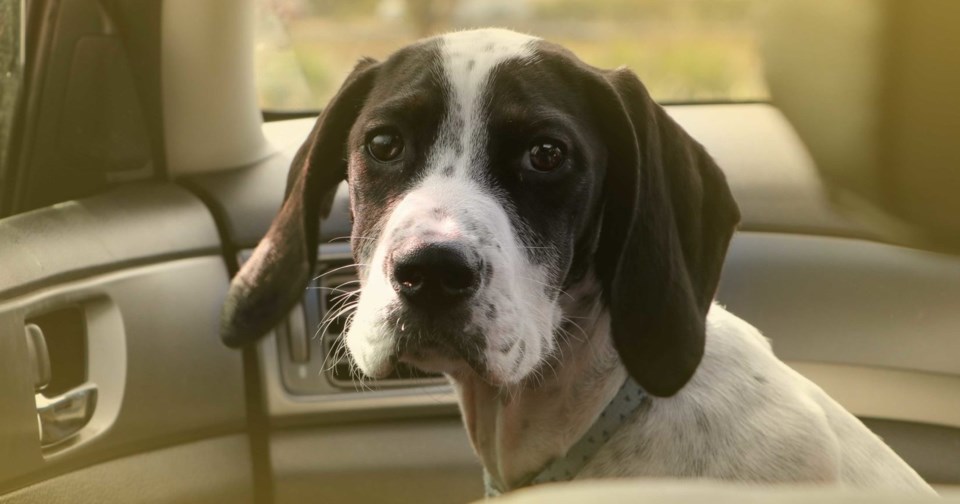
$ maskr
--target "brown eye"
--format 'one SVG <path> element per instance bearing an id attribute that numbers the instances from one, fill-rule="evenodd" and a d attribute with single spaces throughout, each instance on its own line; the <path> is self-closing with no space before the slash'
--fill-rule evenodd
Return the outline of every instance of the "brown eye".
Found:
<path id="1" fill-rule="evenodd" d="M 553 140 L 540 140 L 531 145 L 529 152 L 530 163 L 533 169 L 543 172 L 549 172 L 561 167 L 565 159 L 565 150 L 562 144 Z"/>
<path id="2" fill-rule="evenodd" d="M 366 146 L 369 153 L 375 160 L 382 162 L 389 162 L 398 158 L 403 150 L 403 140 L 397 132 L 391 130 L 381 131 L 376 133 L 368 139 Z"/>

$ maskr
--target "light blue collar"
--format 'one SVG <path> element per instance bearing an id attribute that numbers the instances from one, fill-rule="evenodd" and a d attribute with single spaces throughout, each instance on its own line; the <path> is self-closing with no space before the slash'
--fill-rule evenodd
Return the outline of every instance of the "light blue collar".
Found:
<path id="1" fill-rule="evenodd" d="M 546 483 L 572 480 L 606 443 L 632 416 L 640 406 L 646 394 L 637 382 L 629 375 L 617 393 L 588 430 L 568 451 L 565 456 L 553 460 L 539 473 L 521 486 L 530 486 Z M 489 474 L 485 469 L 484 478 L 486 497 L 499 496 L 503 492 L 496 487 Z"/>

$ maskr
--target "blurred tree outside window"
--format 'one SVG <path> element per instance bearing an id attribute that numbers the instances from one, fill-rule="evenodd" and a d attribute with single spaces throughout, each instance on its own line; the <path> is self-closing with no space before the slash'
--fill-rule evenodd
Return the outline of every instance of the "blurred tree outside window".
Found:
<path id="1" fill-rule="evenodd" d="M 752 14 L 762 0 L 257 0 L 256 70 L 262 109 L 280 111 L 316 110 L 322 108 L 360 57 L 368 56 L 380 59 L 418 38 L 457 29 L 498 26 L 532 34 L 568 47 L 587 63 L 604 68 L 629 67 L 637 73 L 660 102 L 749 101 L 767 99 Z"/>
<path id="2" fill-rule="evenodd" d="M 4 179 L 8 159 L 10 137 L 16 104 L 16 99 L 19 93 L 22 76 L 21 10 L 22 6 L 20 0 L 2 0 L 0 4 L 0 182 Z"/>

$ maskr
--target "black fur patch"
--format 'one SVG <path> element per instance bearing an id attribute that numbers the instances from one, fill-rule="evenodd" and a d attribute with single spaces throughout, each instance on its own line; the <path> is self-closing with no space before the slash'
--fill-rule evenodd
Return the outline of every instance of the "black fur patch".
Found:
<path id="1" fill-rule="evenodd" d="M 596 116 L 575 80 L 570 78 L 566 69 L 567 62 L 552 54 L 537 54 L 537 65 L 519 61 L 507 61 L 498 66 L 488 85 L 491 98 L 487 100 L 488 172 L 485 179 L 504 200 L 527 256 L 533 263 L 542 265 L 553 274 L 544 290 L 552 299 L 563 288 L 577 281 L 589 266 L 596 246 L 596 227 L 601 211 L 601 192 L 607 153 L 598 125 L 601 119 Z M 566 163 L 554 172 L 542 173 L 531 168 L 528 158 L 529 149 L 537 142 L 545 139 L 562 142 L 566 151 Z M 545 82 L 566 84 L 544 86 Z"/>
<path id="2" fill-rule="evenodd" d="M 350 158 L 358 162 L 351 164 L 349 172 L 351 211 L 354 217 L 353 232 L 354 256 L 358 263 L 365 263 L 372 255 L 372 244 L 376 243 L 392 210 L 412 185 L 426 163 L 429 148 L 435 143 L 446 107 L 445 87 L 435 72 L 423 71 L 440 64 L 440 49 L 438 41 L 426 41 L 400 50 L 383 63 L 377 79 L 351 131 L 348 148 Z M 404 149 L 398 162 L 379 163 L 368 154 L 365 145 L 371 134 L 384 127 L 395 128 L 404 140 Z"/>

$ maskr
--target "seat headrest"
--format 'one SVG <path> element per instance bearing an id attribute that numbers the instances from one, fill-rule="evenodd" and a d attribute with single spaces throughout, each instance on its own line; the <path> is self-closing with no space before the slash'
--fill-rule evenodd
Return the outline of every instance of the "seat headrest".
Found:
<path id="1" fill-rule="evenodd" d="M 960 49 L 960 2 L 953 0 L 774 0 L 763 3 L 760 15 L 761 48 L 766 75 L 774 104 L 783 111 L 806 143 L 837 203 L 884 235 L 916 245 L 960 251 Z"/>

